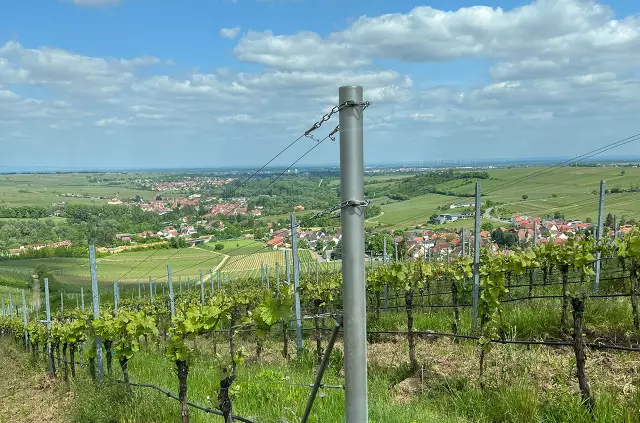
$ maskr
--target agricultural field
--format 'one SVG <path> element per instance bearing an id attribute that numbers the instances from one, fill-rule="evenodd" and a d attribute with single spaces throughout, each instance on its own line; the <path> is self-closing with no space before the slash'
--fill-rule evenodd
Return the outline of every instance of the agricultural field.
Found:
<path id="1" fill-rule="evenodd" d="M 141 175 L 148 178 L 151 174 L 138 174 L 130 173 L 122 174 L 110 173 L 106 175 L 111 179 L 116 179 L 109 185 L 89 182 L 89 178 L 101 174 L 72 173 L 68 174 L 20 174 L 0 175 L 0 206 L 22 206 L 27 205 L 48 206 L 54 203 L 64 201 L 68 203 L 91 204 L 92 202 L 104 204 L 105 200 L 93 200 L 86 198 L 65 197 L 57 195 L 67 193 L 88 195 L 94 197 L 107 197 L 134 198 L 138 195 L 147 200 L 153 198 L 157 193 L 149 191 L 135 190 L 119 186 L 119 183 L 123 183 L 125 178 L 135 177 Z"/>
<path id="2" fill-rule="evenodd" d="M 605 248 L 598 294 L 594 291 L 591 263 L 582 260 L 593 256 L 596 245 L 587 240 L 535 250 L 535 260 L 527 253 L 482 257 L 478 320 L 484 324 L 474 326 L 472 315 L 472 278 L 450 276 L 470 274 L 473 265 L 467 260 L 434 260 L 427 266 L 408 262 L 366 273 L 366 354 L 368 378 L 368 413 L 370 422 L 519 423 L 523 422 L 628 423 L 640 421 L 640 399 L 637 369 L 639 321 L 637 308 L 632 307 L 636 283 L 637 234 L 625 238 L 622 251 L 630 254 L 623 266 L 613 247 Z M 169 325 L 169 299 L 163 295 L 138 299 L 134 293 L 122 297 L 118 314 L 103 320 L 119 322 L 109 329 L 68 313 L 58 324 L 66 328 L 79 327 L 82 333 L 110 336 L 115 345 L 135 344 L 124 367 L 114 360 L 101 383 L 93 382 L 86 354 L 70 371 L 65 363 L 69 350 L 61 348 L 62 361 L 56 361 L 56 375 L 38 394 L 50 396 L 60 421 L 127 422 L 180 421 L 178 386 L 183 382 L 182 401 L 202 407 L 189 409 L 187 422 L 198 423 L 217 419 L 205 413 L 203 407 L 224 411 L 224 403 L 218 397 L 218 386 L 227 376 L 228 362 L 234 362 L 233 395 L 229 398 L 238 421 L 261 422 L 300 422 L 318 363 L 329 340 L 334 314 L 343 311 L 339 273 L 323 272 L 317 282 L 303 271 L 300 295 L 302 313 L 300 345 L 297 349 L 291 294 L 250 280 L 237 280 L 214 291 L 206 288 L 205 299 L 211 306 L 202 308 L 199 290 L 176 290 L 176 311 L 187 324 L 172 326 L 171 332 L 181 335 L 167 339 L 160 335 Z M 47 373 L 47 356 L 41 352 L 31 359 L 24 349 L 18 319 L 11 321 L 0 319 L 0 355 L 7 358 L 6 373 L 14 393 L 8 400 L 9 407 L 0 407 L 0 420 L 13 410 L 30 413 L 21 403 L 32 399 L 16 381 L 16 369 L 30 377 Z M 345 367 L 350 364 L 344 350 L 347 333 L 339 329 L 309 422 L 317 423 L 345 421 Z M 236 322 L 203 323 L 225 311 L 238 314 Z M 66 344 L 65 330 L 52 334 L 55 345 Z M 91 338 L 81 346 L 85 352 L 92 350 Z M 131 338 L 129 326 L 141 325 L 135 335 Z M 108 310 L 112 305 L 106 295 L 101 305 Z M 65 311 L 74 304 L 65 300 Z M 127 378 L 134 382 L 127 391 Z"/>
<path id="3" fill-rule="evenodd" d="M 267 251 L 250 254 L 234 256 L 225 263 L 221 270 L 226 273 L 230 273 L 234 277 L 238 278 L 245 277 L 260 277 L 260 270 L 261 266 L 268 266 L 270 273 L 275 275 L 276 262 L 280 264 L 283 274 L 285 269 L 285 255 L 284 251 L 278 250 L 267 250 Z M 315 268 L 315 259 L 310 251 L 306 250 L 299 250 L 299 255 L 301 267 L 307 266 L 310 260 Z M 290 263 L 292 259 L 290 252 L 289 257 Z"/>
<path id="4" fill-rule="evenodd" d="M 521 168 L 488 170 L 491 179 L 480 180 L 484 201 L 489 200 L 505 203 L 505 207 L 517 213 L 543 216 L 552 215 L 556 212 L 563 213 L 567 219 L 596 220 L 598 212 L 598 197 L 600 180 L 605 180 L 607 189 L 615 188 L 627 189 L 640 183 L 640 168 L 600 167 L 563 167 L 550 170 L 543 168 Z M 381 206 L 384 215 L 367 221 L 367 226 L 376 226 L 378 221 L 383 226 L 394 225 L 399 222 L 403 225 L 427 224 L 429 217 L 435 213 L 441 213 L 437 207 L 455 203 L 472 202 L 474 198 L 474 182 L 463 184 L 460 180 L 437 185 L 438 189 L 445 190 L 468 196 L 459 197 L 430 194 L 415 197 L 405 201 L 395 201 L 387 199 L 373 199 L 373 203 Z M 605 212 L 636 219 L 640 218 L 640 193 L 607 194 L 605 201 Z M 447 224 L 456 227 L 471 227 L 473 220 Z M 527 196 L 526 200 L 521 199 L 523 195 Z"/>
<path id="5" fill-rule="evenodd" d="M 185 248 L 183 249 L 166 249 L 118 253 L 113 255 L 96 260 L 98 279 L 100 283 L 110 284 L 115 280 L 125 284 L 135 282 L 139 280 L 146 281 L 150 276 L 154 279 L 167 280 L 167 264 L 171 264 L 173 273 L 184 278 L 198 278 L 200 269 L 208 271 L 217 267 L 224 258 L 222 254 L 198 248 Z M 88 259 L 80 258 L 45 258 L 47 259 L 9 260 L 0 262 L 0 274 L 9 274 L 17 273 L 26 275 L 33 274 L 36 267 L 43 264 L 51 271 L 58 282 L 68 285 L 88 286 L 90 282 L 90 273 Z"/>

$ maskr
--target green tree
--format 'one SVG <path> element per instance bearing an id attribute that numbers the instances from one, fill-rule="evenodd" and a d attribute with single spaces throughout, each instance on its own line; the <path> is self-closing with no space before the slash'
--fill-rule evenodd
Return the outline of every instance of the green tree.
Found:
<path id="1" fill-rule="evenodd" d="M 220 251 L 224 249 L 224 244 L 220 243 L 216 243 L 218 244 L 215 244 L 214 248 L 216 251 Z"/>
<path id="2" fill-rule="evenodd" d="M 481 230 L 486 231 L 492 232 L 491 231 L 493 230 L 493 226 L 490 222 L 486 222 L 481 225 Z"/>
<path id="3" fill-rule="evenodd" d="M 340 240 L 335 246 L 335 247 L 333 250 L 332 256 L 334 260 L 341 260 L 342 258 L 342 241 Z"/>
<path id="4" fill-rule="evenodd" d="M 525 195 L 522 195 L 522 200 L 526 200 L 528 199 L 528 195 L 527 194 L 523 194 Z"/>
<path id="5" fill-rule="evenodd" d="M 612 228 L 614 224 L 614 218 L 612 214 L 610 213 L 608 213 L 606 217 L 604 225 L 607 227 Z"/>
<path id="6" fill-rule="evenodd" d="M 322 239 L 318 239 L 316 242 L 315 248 L 317 252 L 321 252 L 324 250 L 325 244 L 323 240 Z"/>

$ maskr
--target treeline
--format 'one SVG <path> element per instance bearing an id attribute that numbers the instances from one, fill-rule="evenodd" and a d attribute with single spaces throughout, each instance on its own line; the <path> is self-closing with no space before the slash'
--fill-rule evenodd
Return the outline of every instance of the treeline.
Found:
<path id="1" fill-rule="evenodd" d="M 72 258 L 89 258 L 88 247 L 59 247 L 55 248 L 51 247 L 43 247 L 39 249 L 26 249 L 18 255 L 4 255 L 0 256 L 0 261 L 11 260 L 36 259 L 59 257 Z M 105 257 L 109 255 L 109 253 L 100 253 L 96 252 L 96 257 Z"/>
<path id="2" fill-rule="evenodd" d="M 48 217 L 53 215 L 52 210 L 48 208 L 37 206 L 30 206 L 12 207 L 0 206 L 0 218 L 11 218 L 26 219 L 24 218 L 36 219 Z"/>
<path id="3" fill-rule="evenodd" d="M 461 181 L 463 185 L 478 179 L 489 179 L 489 174 L 486 172 L 475 171 L 469 172 L 457 172 L 451 169 L 443 171 L 426 172 L 415 176 L 406 178 L 386 186 L 378 189 L 365 187 L 365 195 L 369 198 L 373 198 L 383 196 L 387 196 L 391 199 L 401 201 L 429 193 L 463 197 L 468 197 L 469 193 L 457 193 L 450 190 L 444 190 L 438 187 L 439 184 L 457 180 Z"/>

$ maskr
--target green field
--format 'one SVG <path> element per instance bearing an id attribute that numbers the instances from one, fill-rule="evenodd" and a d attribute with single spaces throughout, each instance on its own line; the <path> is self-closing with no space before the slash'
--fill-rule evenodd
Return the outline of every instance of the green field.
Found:
<path id="1" fill-rule="evenodd" d="M 600 180 L 605 180 L 607 189 L 617 188 L 628 189 L 633 185 L 640 183 L 640 168 L 600 167 L 564 167 L 551 170 L 547 168 L 524 168 L 488 170 L 491 179 L 480 180 L 484 201 L 489 200 L 504 203 L 508 209 L 521 214 L 533 214 L 543 217 L 556 212 L 564 214 L 566 219 L 596 220 L 598 212 L 598 195 Z M 381 205 L 384 215 L 369 220 L 366 225 L 375 227 L 378 221 L 383 226 L 407 227 L 418 224 L 426 224 L 430 216 L 435 213 L 442 213 L 437 207 L 455 203 L 474 202 L 474 183 L 463 184 L 459 181 L 451 181 L 437 186 L 441 189 L 464 195 L 462 197 L 428 194 L 399 202 L 384 198 L 373 199 L 373 204 Z M 607 194 L 605 201 L 605 212 L 636 219 L 640 218 L 640 193 Z M 473 220 L 451 223 L 442 227 L 472 227 Z M 521 199 L 523 195 L 528 196 L 527 201 Z M 450 213 L 458 213 L 454 208 Z"/>
<path id="2" fill-rule="evenodd" d="M 186 248 L 181 250 L 171 249 L 119 253 L 108 257 L 97 259 L 97 272 L 99 283 L 112 283 L 115 279 L 122 283 L 132 283 L 139 280 L 147 281 L 150 275 L 153 279 L 167 280 L 167 264 L 171 264 L 173 274 L 177 277 L 194 279 L 199 277 L 199 270 L 202 269 L 207 273 L 221 263 L 224 256 L 218 253 L 198 248 Z M 33 274 L 35 269 L 39 265 L 45 265 L 59 282 L 71 285 L 88 285 L 90 282 L 89 259 L 77 258 L 48 258 L 46 259 L 14 260 L 0 262 L 0 273 L 11 274 L 17 272 L 21 274 Z"/>
<path id="3" fill-rule="evenodd" d="M 237 239 L 221 241 L 212 241 L 204 244 L 200 247 L 211 251 L 216 251 L 220 253 L 231 257 L 250 254 L 259 251 L 264 250 L 265 246 L 264 242 L 258 241 L 251 239 L 246 239 Z M 216 244 L 221 244 L 225 247 L 221 250 L 215 250 Z"/>
<path id="4" fill-rule="evenodd" d="M 95 197 L 105 197 L 134 198 L 138 195 L 145 199 L 152 199 L 157 193 L 150 191 L 136 190 L 117 185 L 108 185 L 89 182 L 89 178 L 97 174 L 81 174 L 72 173 L 68 174 L 30 174 L 4 175 L 0 176 L 0 205 L 9 206 L 20 206 L 29 205 L 48 206 L 53 203 L 60 202 L 89 204 L 94 203 L 105 204 L 107 200 L 94 200 L 87 198 L 64 197 L 59 195 L 64 193 L 88 195 Z M 139 174 L 108 174 L 108 177 L 116 179 L 115 183 L 124 181 L 124 177 L 135 177 Z M 151 174 L 140 174 L 146 178 Z"/>

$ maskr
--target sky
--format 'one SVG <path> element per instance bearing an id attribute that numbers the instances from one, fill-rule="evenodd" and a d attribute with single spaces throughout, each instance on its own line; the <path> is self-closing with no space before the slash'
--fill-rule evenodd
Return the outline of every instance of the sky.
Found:
<path id="1" fill-rule="evenodd" d="M 338 104 L 338 88 L 343 85 L 361 85 L 371 106 L 364 112 L 365 163 L 373 163 L 576 156 L 640 132 L 640 3 L 632 0 L 601 2 L 586 0 L 486 1 L 434 0 L 427 3 L 405 0 L 324 0 L 20 0 L 0 3 L 0 167 L 112 168 L 211 167 L 264 164 Z M 339 139 L 325 142 L 303 158 L 298 165 L 339 163 Z M 286 167 L 317 143 L 304 136 L 271 164 Z M 616 155 L 640 155 L 640 140 L 607 152 Z M 339 122 L 336 114 L 312 135 L 323 140 Z"/>

